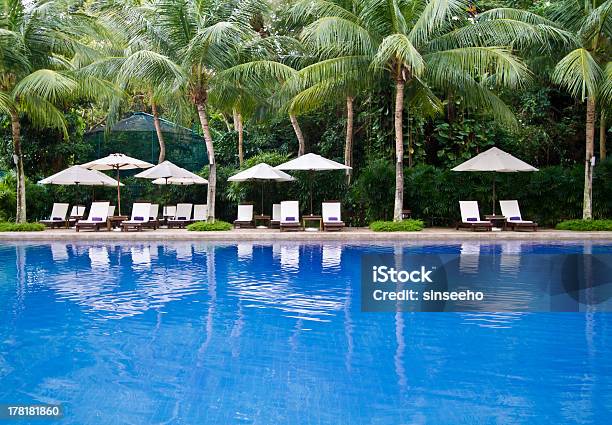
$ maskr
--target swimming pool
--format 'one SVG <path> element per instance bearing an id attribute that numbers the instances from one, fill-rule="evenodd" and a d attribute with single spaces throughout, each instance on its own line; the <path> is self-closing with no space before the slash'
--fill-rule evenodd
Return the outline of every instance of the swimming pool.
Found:
<path id="1" fill-rule="evenodd" d="M 465 252 L 480 255 L 500 255 L 509 249 L 507 243 L 426 243 L 399 245 L 300 244 L 285 242 L 272 244 L 140 243 L 0 244 L 0 403 L 61 403 L 66 411 L 62 424 L 244 423 L 249 424 L 340 424 L 609 423 L 612 406 L 612 313 L 362 313 L 359 298 L 359 259 L 364 253 L 401 251 L 422 253 Z M 612 244 L 534 244 L 512 241 L 513 253 L 588 252 L 612 253 Z M 501 273 L 513 273 L 510 265 Z"/>

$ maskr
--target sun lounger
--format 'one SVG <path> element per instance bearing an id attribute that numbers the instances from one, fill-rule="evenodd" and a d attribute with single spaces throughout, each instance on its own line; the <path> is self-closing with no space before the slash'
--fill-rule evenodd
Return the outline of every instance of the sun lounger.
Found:
<path id="1" fill-rule="evenodd" d="M 110 217 L 114 216 L 116 207 L 114 206 L 109 206 L 108 211 L 108 216 Z"/>
<path id="2" fill-rule="evenodd" d="M 499 200 L 502 215 L 506 217 L 507 226 L 516 231 L 527 230 L 537 231 L 538 224 L 532 221 L 523 220 L 520 210 L 519 205 L 517 200 Z"/>
<path id="3" fill-rule="evenodd" d="M 144 224 L 143 223 L 143 227 L 149 228 L 153 228 L 155 231 L 159 226 L 159 221 L 158 217 L 159 209 L 159 204 L 151 204 L 150 206 L 149 217 L 149 221 Z"/>
<path id="4" fill-rule="evenodd" d="M 84 215 L 85 217 L 85 213 L 86 207 L 83 205 L 76 205 L 72 207 L 68 221 L 69 226 L 73 226 L 79 220 L 83 219 Z"/>
<path id="5" fill-rule="evenodd" d="M 66 217 L 68 212 L 69 204 L 65 203 L 54 203 L 53 206 L 50 218 L 46 220 L 42 220 L 39 222 L 50 228 L 61 227 L 67 227 L 68 223 Z"/>
<path id="6" fill-rule="evenodd" d="M 173 219 L 176 215 L 176 206 L 164 206 L 162 212 L 163 220 L 166 224 L 169 219 Z"/>
<path id="7" fill-rule="evenodd" d="M 328 201 L 322 203 L 322 213 L 323 227 L 324 231 L 341 230 L 345 225 L 341 218 L 341 203 L 337 201 Z"/>
<path id="8" fill-rule="evenodd" d="M 253 204 L 239 204 L 238 207 L 237 218 L 234 222 L 234 228 L 254 228 L 253 213 Z"/>
<path id="9" fill-rule="evenodd" d="M 81 220 L 77 221 L 76 226 L 76 230 L 77 232 L 82 229 L 92 229 L 98 232 L 101 227 L 106 227 L 109 209 L 110 202 L 106 201 L 107 202 L 93 202 L 91 206 L 88 218 L 85 220 Z"/>
<path id="10" fill-rule="evenodd" d="M 197 204 L 199 205 L 194 205 L 193 210 L 193 222 L 204 221 L 206 221 L 208 217 L 208 209 L 206 204 Z"/>
<path id="11" fill-rule="evenodd" d="M 490 221 L 486 221 L 480 220 L 479 210 L 477 201 L 459 201 L 462 219 L 461 223 L 457 223 L 457 229 L 462 228 L 469 228 L 473 231 L 478 230 L 492 231 L 492 224 Z"/>
<path id="12" fill-rule="evenodd" d="M 179 228 L 183 228 L 191 222 L 191 217 L 193 205 L 194 204 L 183 203 L 177 204 L 176 209 L 176 214 L 174 218 L 167 220 L 168 228 L 178 227 Z"/>
<path id="13" fill-rule="evenodd" d="M 280 231 L 289 230 L 299 230 L 301 229 L 299 213 L 299 201 L 281 201 L 281 210 Z"/>
<path id="14" fill-rule="evenodd" d="M 134 229 L 138 231 L 142 231 L 144 224 L 148 223 L 150 216 L 151 203 L 134 203 L 132 208 L 132 212 L 130 220 L 126 220 L 121 223 L 121 231 L 129 231 L 130 229 Z"/>
<path id="15" fill-rule="evenodd" d="M 279 228 L 280 226 L 281 209 L 281 205 L 279 204 L 273 204 L 272 211 L 272 217 L 270 223 L 270 227 L 273 228 Z"/>

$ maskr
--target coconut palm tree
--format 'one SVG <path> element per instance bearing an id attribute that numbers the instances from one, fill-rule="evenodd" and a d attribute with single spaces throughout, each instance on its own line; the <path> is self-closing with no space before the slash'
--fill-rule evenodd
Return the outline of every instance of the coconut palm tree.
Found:
<path id="1" fill-rule="evenodd" d="M 334 59 L 317 69 L 319 80 L 345 75 L 367 63 L 374 77 L 391 79 L 395 86 L 394 117 L 396 169 L 394 220 L 401 220 L 404 186 L 403 169 L 404 147 L 403 122 L 405 95 L 409 91 L 437 102 L 432 88 L 445 92 L 451 91 L 463 97 L 467 103 L 491 114 L 502 124 L 515 125 L 515 118 L 509 109 L 494 92 L 497 87 L 519 88 L 529 80 L 529 72 L 524 63 L 514 54 L 513 49 L 540 43 L 546 45 L 548 38 L 566 41 L 570 36 L 546 20 L 525 12 L 520 20 L 515 17 L 498 18 L 498 9 L 481 14 L 477 20 L 466 12 L 467 2 L 462 0 L 371 0 L 347 2 L 351 7 L 343 7 L 336 2 L 325 0 L 315 0 L 309 3 L 309 14 L 320 17 L 304 28 L 302 37 L 323 51 L 330 50 L 341 53 Z M 509 16 L 512 9 L 504 9 Z"/>
<path id="2" fill-rule="evenodd" d="M 105 93 L 104 85 L 96 79 L 86 81 L 75 78 L 72 60 L 97 57 L 97 52 L 86 44 L 87 40 L 95 39 L 98 35 L 94 21 L 85 14 L 68 10 L 64 1 L 28 2 L 20 0 L 8 0 L 0 3 L 0 111 L 7 114 L 10 118 L 15 163 L 17 171 L 16 209 L 16 222 L 26 222 L 26 204 L 25 181 L 21 133 L 21 118 L 26 117 L 33 126 L 55 128 L 61 131 L 68 137 L 65 120 L 58 106 L 68 100 L 82 95 L 93 96 L 98 89 Z"/>
<path id="3" fill-rule="evenodd" d="M 549 12 L 552 19 L 560 23 L 566 28 L 576 34 L 580 44 L 577 48 L 571 51 L 558 62 L 552 75 L 553 80 L 563 87 L 573 96 L 586 102 L 585 172 L 584 176 L 583 219 L 592 219 L 592 181 L 593 175 L 595 128 L 598 108 L 600 112 L 600 159 L 605 159 L 606 154 L 605 147 L 606 123 L 605 114 L 612 99 L 612 64 L 610 55 L 612 32 L 612 0 L 589 0 L 582 2 L 564 0 L 552 4 Z"/>

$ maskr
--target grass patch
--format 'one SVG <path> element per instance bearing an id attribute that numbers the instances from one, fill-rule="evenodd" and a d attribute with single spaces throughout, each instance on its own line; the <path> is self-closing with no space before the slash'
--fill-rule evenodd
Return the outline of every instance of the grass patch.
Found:
<path id="1" fill-rule="evenodd" d="M 20 223 L 4 222 L 0 222 L 0 232 L 22 232 L 37 231 L 41 231 L 45 230 L 45 225 L 38 223 Z"/>
<path id="2" fill-rule="evenodd" d="M 561 222 L 556 225 L 556 229 L 560 230 L 583 231 L 612 231 L 612 220 L 585 220 L 578 219 L 574 220 L 569 220 Z"/>
<path id="3" fill-rule="evenodd" d="M 205 222 L 205 221 L 193 223 L 187 226 L 187 230 L 192 231 L 227 231 L 232 229 L 232 224 L 219 220 L 212 222 Z"/>
<path id="4" fill-rule="evenodd" d="M 397 222 L 391 221 L 376 221 L 371 223 L 369 227 L 372 231 L 379 232 L 393 232 L 402 231 L 407 232 L 420 231 L 424 228 L 424 224 L 422 220 L 412 219 L 409 219 Z"/>

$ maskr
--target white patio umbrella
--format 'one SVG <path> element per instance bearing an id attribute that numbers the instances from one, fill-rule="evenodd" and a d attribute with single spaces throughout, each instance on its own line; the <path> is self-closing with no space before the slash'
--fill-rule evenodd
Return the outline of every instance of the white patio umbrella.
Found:
<path id="1" fill-rule="evenodd" d="M 505 173 L 514 172 L 529 172 L 538 171 L 538 169 L 502 150 L 498 148 L 494 147 L 453 168 L 452 171 L 469 172 L 501 172 Z M 495 205 L 496 199 L 495 188 L 496 176 L 494 173 L 492 191 L 493 215 L 495 215 Z"/>
<path id="2" fill-rule="evenodd" d="M 148 168 L 153 167 L 153 164 L 118 153 L 114 153 L 102 158 L 83 164 L 82 166 L 89 169 L 98 170 L 116 170 L 117 174 L 117 192 L 118 212 L 121 216 L 120 186 L 119 184 L 120 178 L 120 170 L 124 170 L 142 168 Z"/>
<path id="3" fill-rule="evenodd" d="M 176 177 L 162 178 L 158 178 L 152 181 L 153 184 L 160 185 L 185 185 L 204 184 L 208 184 L 207 180 L 199 176 L 194 174 L 194 177 Z"/>
<path id="4" fill-rule="evenodd" d="M 348 170 L 352 168 L 345 165 L 328 159 L 313 153 L 308 153 L 275 167 L 276 169 L 281 170 L 310 171 L 310 213 L 312 216 L 313 208 L 313 188 L 314 172 L 317 171 L 344 170 Z"/>
<path id="5" fill-rule="evenodd" d="M 154 179 L 163 178 L 186 178 L 193 177 L 195 174 L 166 160 L 161 163 L 135 175 L 135 177 L 140 178 Z"/>
<path id="6" fill-rule="evenodd" d="M 260 163 L 256 165 L 240 172 L 228 178 L 228 181 L 236 182 L 253 181 L 268 182 L 272 181 L 281 182 L 286 182 L 295 180 L 292 176 L 265 163 Z M 263 203 L 264 193 L 264 186 L 262 183 L 261 188 L 261 213 L 263 216 L 264 210 Z"/>
<path id="7" fill-rule="evenodd" d="M 90 170 L 79 165 L 75 165 L 68 168 L 48 177 L 43 179 L 37 183 L 41 184 L 68 185 L 73 185 L 77 186 L 77 190 L 79 185 L 88 186 L 108 186 L 115 187 L 118 183 L 123 186 L 123 185 L 116 180 L 97 170 Z"/>

